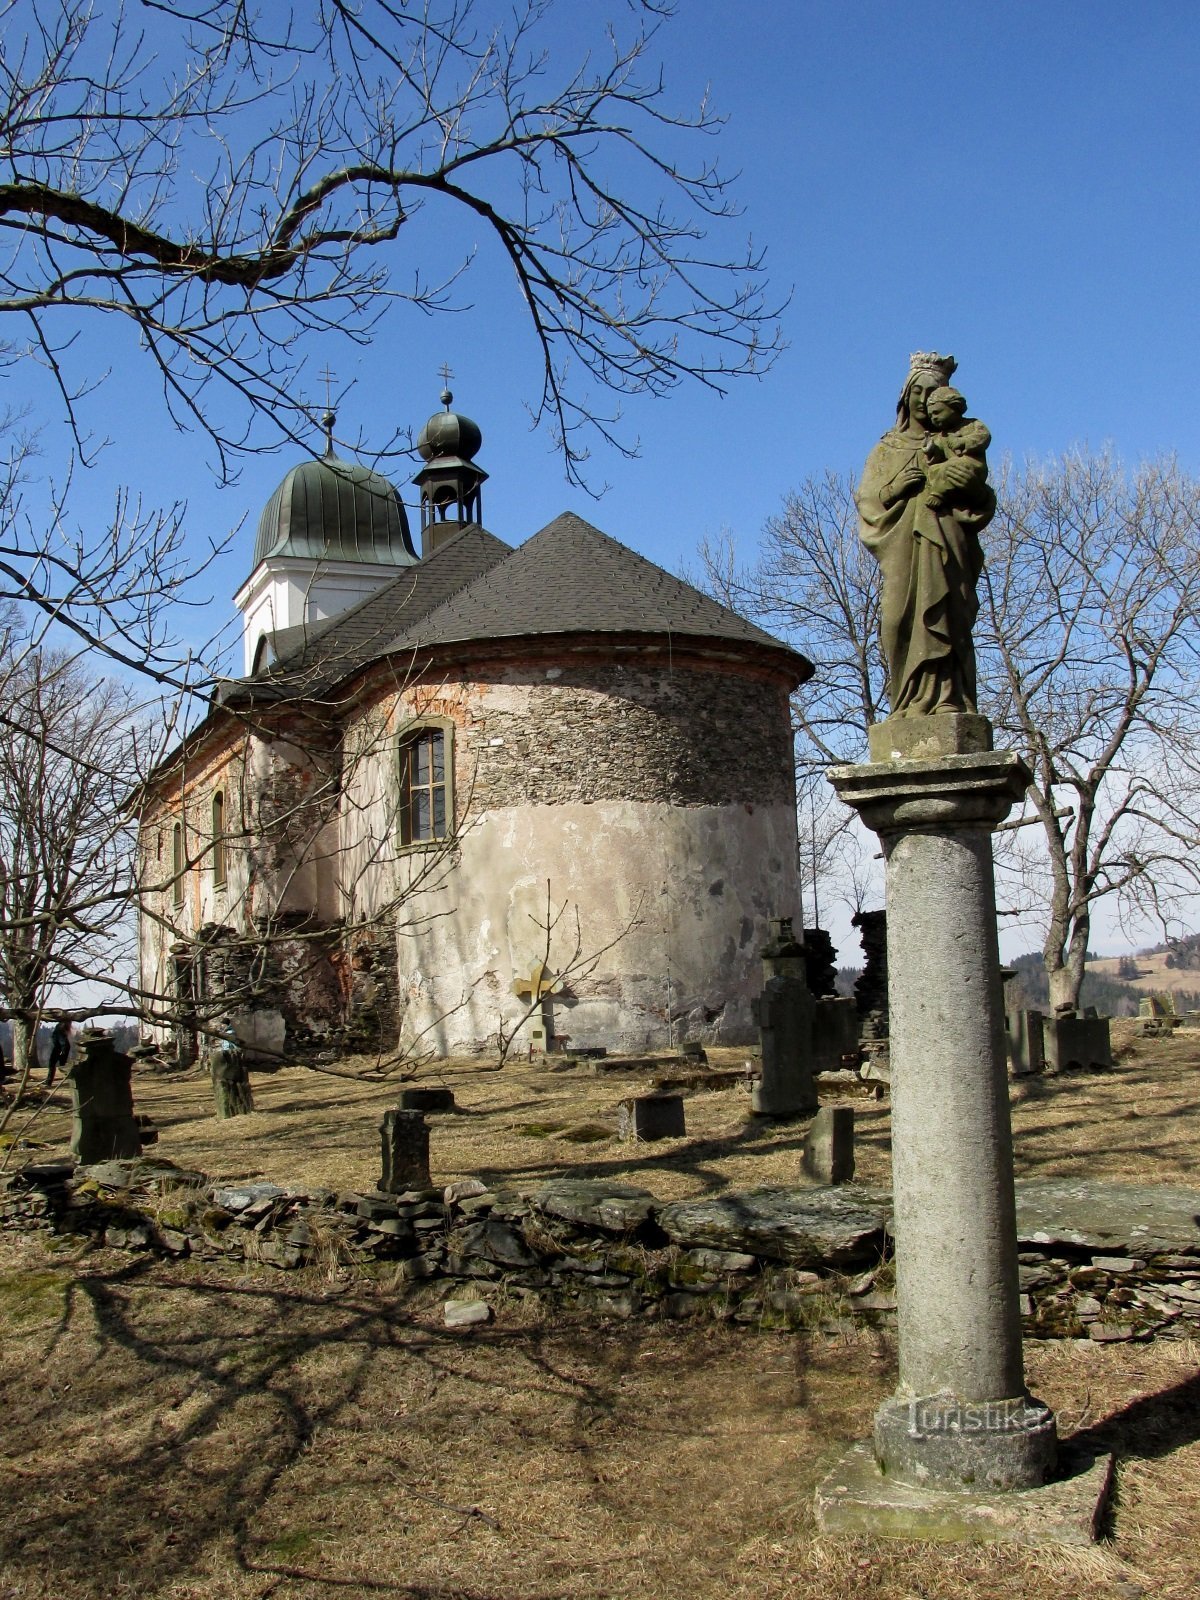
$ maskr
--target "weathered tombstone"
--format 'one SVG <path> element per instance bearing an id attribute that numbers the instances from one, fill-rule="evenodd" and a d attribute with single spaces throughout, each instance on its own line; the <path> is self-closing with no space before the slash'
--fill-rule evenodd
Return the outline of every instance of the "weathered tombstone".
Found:
<path id="1" fill-rule="evenodd" d="M 819 1110 L 807 1135 L 802 1156 L 802 1166 L 805 1173 L 821 1184 L 831 1185 L 849 1182 L 853 1177 L 855 1165 L 854 1146 L 854 1108 L 847 1106 L 827 1106 Z"/>
<path id="2" fill-rule="evenodd" d="M 1007 1012 L 1005 1017 L 1008 1054 L 1011 1073 L 1015 1077 L 1041 1073 L 1045 1068 L 1044 1015 L 1036 1010 L 1015 1009 Z"/>
<path id="3" fill-rule="evenodd" d="M 840 1069 L 847 1056 L 854 1057 L 859 1044 L 857 1003 L 850 997 L 826 996 L 814 1001 L 812 1023 L 812 1062 L 814 1072 L 834 1071 Z"/>
<path id="4" fill-rule="evenodd" d="M 983 556 L 978 534 L 995 512 L 995 495 L 986 484 L 986 428 L 964 415 L 965 401 L 949 384 L 954 359 L 923 351 L 913 356 L 895 422 L 869 456 L 856 498 L 862 539 L 881 564 L 881 639 L 888 668 L 891 715 L 868 730 L 870 762 L 832 769 L 833 788 L 881 840 L 886 866 L 887 942 L 899 1372 L 898 1390 L 876 1413 L 872 1454 L 857 1448 L 817 1490 L 817 1514 L 823 1529 L 916 1536 L 935 1527 L 944 1538 L 1029 1538 L 1029 1519 L 1040 1516 L 1046 1537 L 1066 1495 L 1078 1508 L 1070 1533 L 1078 1541 L 1093 1536 L 1111 1465 L 1067 1490 L 1047 1484 L 1058 1459 L 1055 1416 L 1029 1394 L 1024 1377 L 1011 1132 L 991 834 L 1023 796 L 1032 777 L 1018 754 L 992 749 L 991 726 L 976 710 L 973 629 Z M 998 1505 L 1036 1487 L 1008 1514 Z"/>
<path id="5" fill-rule="evenodd" d="M 236 1036 L 231 1028 L 215 1048 L 209 1052 L 209 1065 L 213 1087 L 216 1116 L 221 1120 L 251 1113 L 254 1109 L 253 1095 L 244 1053 Z"/>
<path id="6" fill-rule="evenodd" d="M 402 1089 L 399 1096 L 399 1108 L 403 1110 L 413 1110 L 428 1114 L 455 1111 L 456 1103 L 453 1091 L 447 1087 L 422 1086 Z"/>
<path id="7" fill-rule="evenodd" d="M 430 1187 L 429 1152 L 429 1132 L 423 1111 L 398 1109 L 385 1112 L 380 1128 L 382 1145 L 382 1172 L 378 1190 L 384 1193 L 402 1193 L 411 1189 L 426 1189 Z"/>
<path id="8" fill-rule="evenodd" d="M 813 999 L 806 980 L 803 948 L 793 936 L 791 919 L 772 919 L 770 937 L 762 952 L 765 981 L 762 995 L 753 1002 L 753 1014 L 760 1031 L 762 1059 L 761 1074 L 751 1094 L 754 1114 L 779 1117 L 811 1115 L 818 1107 L 812 1057 Z"/>
<path id="9" fill-rule="evenodd" d="M 142 1145 L 134 1110 L 131 1084 L 132 1058 L 116 1050 L 111 1035 L 87 1028 L 79 1037 L 80 1056 L 63 1074 L 71 1089 L 73 1101 L 73 1120 L 71 1148 L 81 1164 L 89 1165 L 108 1160 L 126 1159 L 141 1155 Z"/>
<path id="10" fill-rule="evenodd" d="M 631 1097 L 621 1101 L 618 1110 L 618 1135 L 624 1141 L 638 1142 L 685 1136 L 686 1130 L 683 1098 L 680 1094 L 662 1093 Z"/>
<path id="11" fill-rule="evenodd" d="M 695 1040 L 683 1041 L 680 1052 L 686 1061 L 701 1064 L 706 1064 L 707 1056 L 701 1041 Z"/>
<path id="12" fill-rule="evenodd" d="M 1065 1011 L 1045 1019 L 1045 1070 L 1051 1074 L 1071 1070 L 1103 1070 L 1113 1067 L 1110 1033 L 1110 1019 L 1106 1017 L 1084 1017 Z"/>

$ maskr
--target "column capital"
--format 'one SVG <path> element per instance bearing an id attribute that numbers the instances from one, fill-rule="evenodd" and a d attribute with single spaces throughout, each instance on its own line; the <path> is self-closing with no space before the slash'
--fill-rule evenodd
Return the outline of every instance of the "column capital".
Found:
<path id="1" fill-rule="evenodd" d="M 985 751 L 945 756 L 932 760 L 891 760 L 833 767 L 826 776 L 841 800 L 858 812 L 866 826 L 882 836 L 918 829 L 995 828 L 1023 796 L 1033 777 L 1022 759 L 1012 751 Z"/>

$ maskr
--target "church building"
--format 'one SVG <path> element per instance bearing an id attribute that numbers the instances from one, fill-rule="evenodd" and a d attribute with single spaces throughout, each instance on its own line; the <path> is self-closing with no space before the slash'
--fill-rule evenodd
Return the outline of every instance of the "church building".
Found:
<path id="1" fill-rule="evenodd" d="M 569 511 L 515 547 L 484 529 L 480 428 L 451 408 L 449 391 L 419 437 L 419 553 L 400 494 L 385 477 L 333 454 L 310 460 L 291 468 L 261 514 L 251 571 L 235 597 L 244 622 L 244 676 L 224 683 L 203 720 L 144 785 L 140 825 L 142 986 L 161 998 L 157 1031 L 189 1058 L 206 1032 L 230 1020 L 247 1045 L 281 1058 L 305 1051 L 408 1048 L 442 1055 L 602 1047 L 617 1051 L 667 1047 L 687 1039 L 739 1043 L 755 1037 L 751 1009 L 769 917 L 800 915 L 790 694 L 813 670 L 801 655 Z"/>

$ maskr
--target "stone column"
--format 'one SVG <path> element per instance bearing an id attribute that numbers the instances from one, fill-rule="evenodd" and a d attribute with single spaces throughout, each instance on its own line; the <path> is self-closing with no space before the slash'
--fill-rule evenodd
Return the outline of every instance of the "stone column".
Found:
<path id="1" fill-rule="evenodd" d="M 1054 1414 L 1027 1395 L 1023 1374 L 1011 1136 L 990 833 L 1023 795 L 1030 775 L 1016 754 L 990 751 L 990 735 L 961 724 L 987 724 L 975 716 L 921 718 L 927 738 L 938 723 L 956 754 L 900 760 L 892 753 L 867 764 L 835 768 L 829 777 L 839 795 L 881 839 L 886 859 L 893 1161 L 900 1379 L 896 1394 L 876 1414 L 875 1451 L 883 1471 L 901 1482 L 947 1488 L 1018 1489 L 1042 1483 L 1056 1460 Z"/>

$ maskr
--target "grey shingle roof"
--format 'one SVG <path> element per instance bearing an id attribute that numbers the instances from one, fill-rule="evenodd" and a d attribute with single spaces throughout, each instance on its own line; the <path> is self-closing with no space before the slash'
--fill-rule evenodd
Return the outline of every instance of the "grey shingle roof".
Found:
<path id="1" fill-rule="evenodd" d="M 779 650 L 788 648 L 771 635 L 573 514 L 563 513 L 505 559 L 489 569 L 434 610 L 426 610 L 393 641 L 393 649 L 475 640 L 571 633 L 637 633 L 668 634 L 751 643 Z"/>
<path id="2" fill-rule="evenodd" d="M 273 694 L 318 693 L 393 650 L 398 629 L 414 627 L 427 611 L 438 608 L 448 597 L 512 554 L 511 547 L 475 524 L 454 535 L 421 563 L 407 569 L 377 591 L 335 617 L 282 630 L 272 636 L 277 659 L 267 672 L 229 684 L 220 698 L 228 703 L 248 693 L 269 699 Z"/>
<path id="3" fill-rule="evenodd" d="M 575 634 L 648 634 L 759 646 L 790 657 L 799 681 L 810 675 L 810 663 L 776 638 L 568 511 L 562 514 L 515 551 L 478 526 L 467 527 L 426 559 L 331 621 L 276 636 L 279 659 L 267 674 L 231 685 L 226 700 L 249 689 L 266 694 L 319 694 L 376 660 L 398 653 L 466 642 Z"/>

